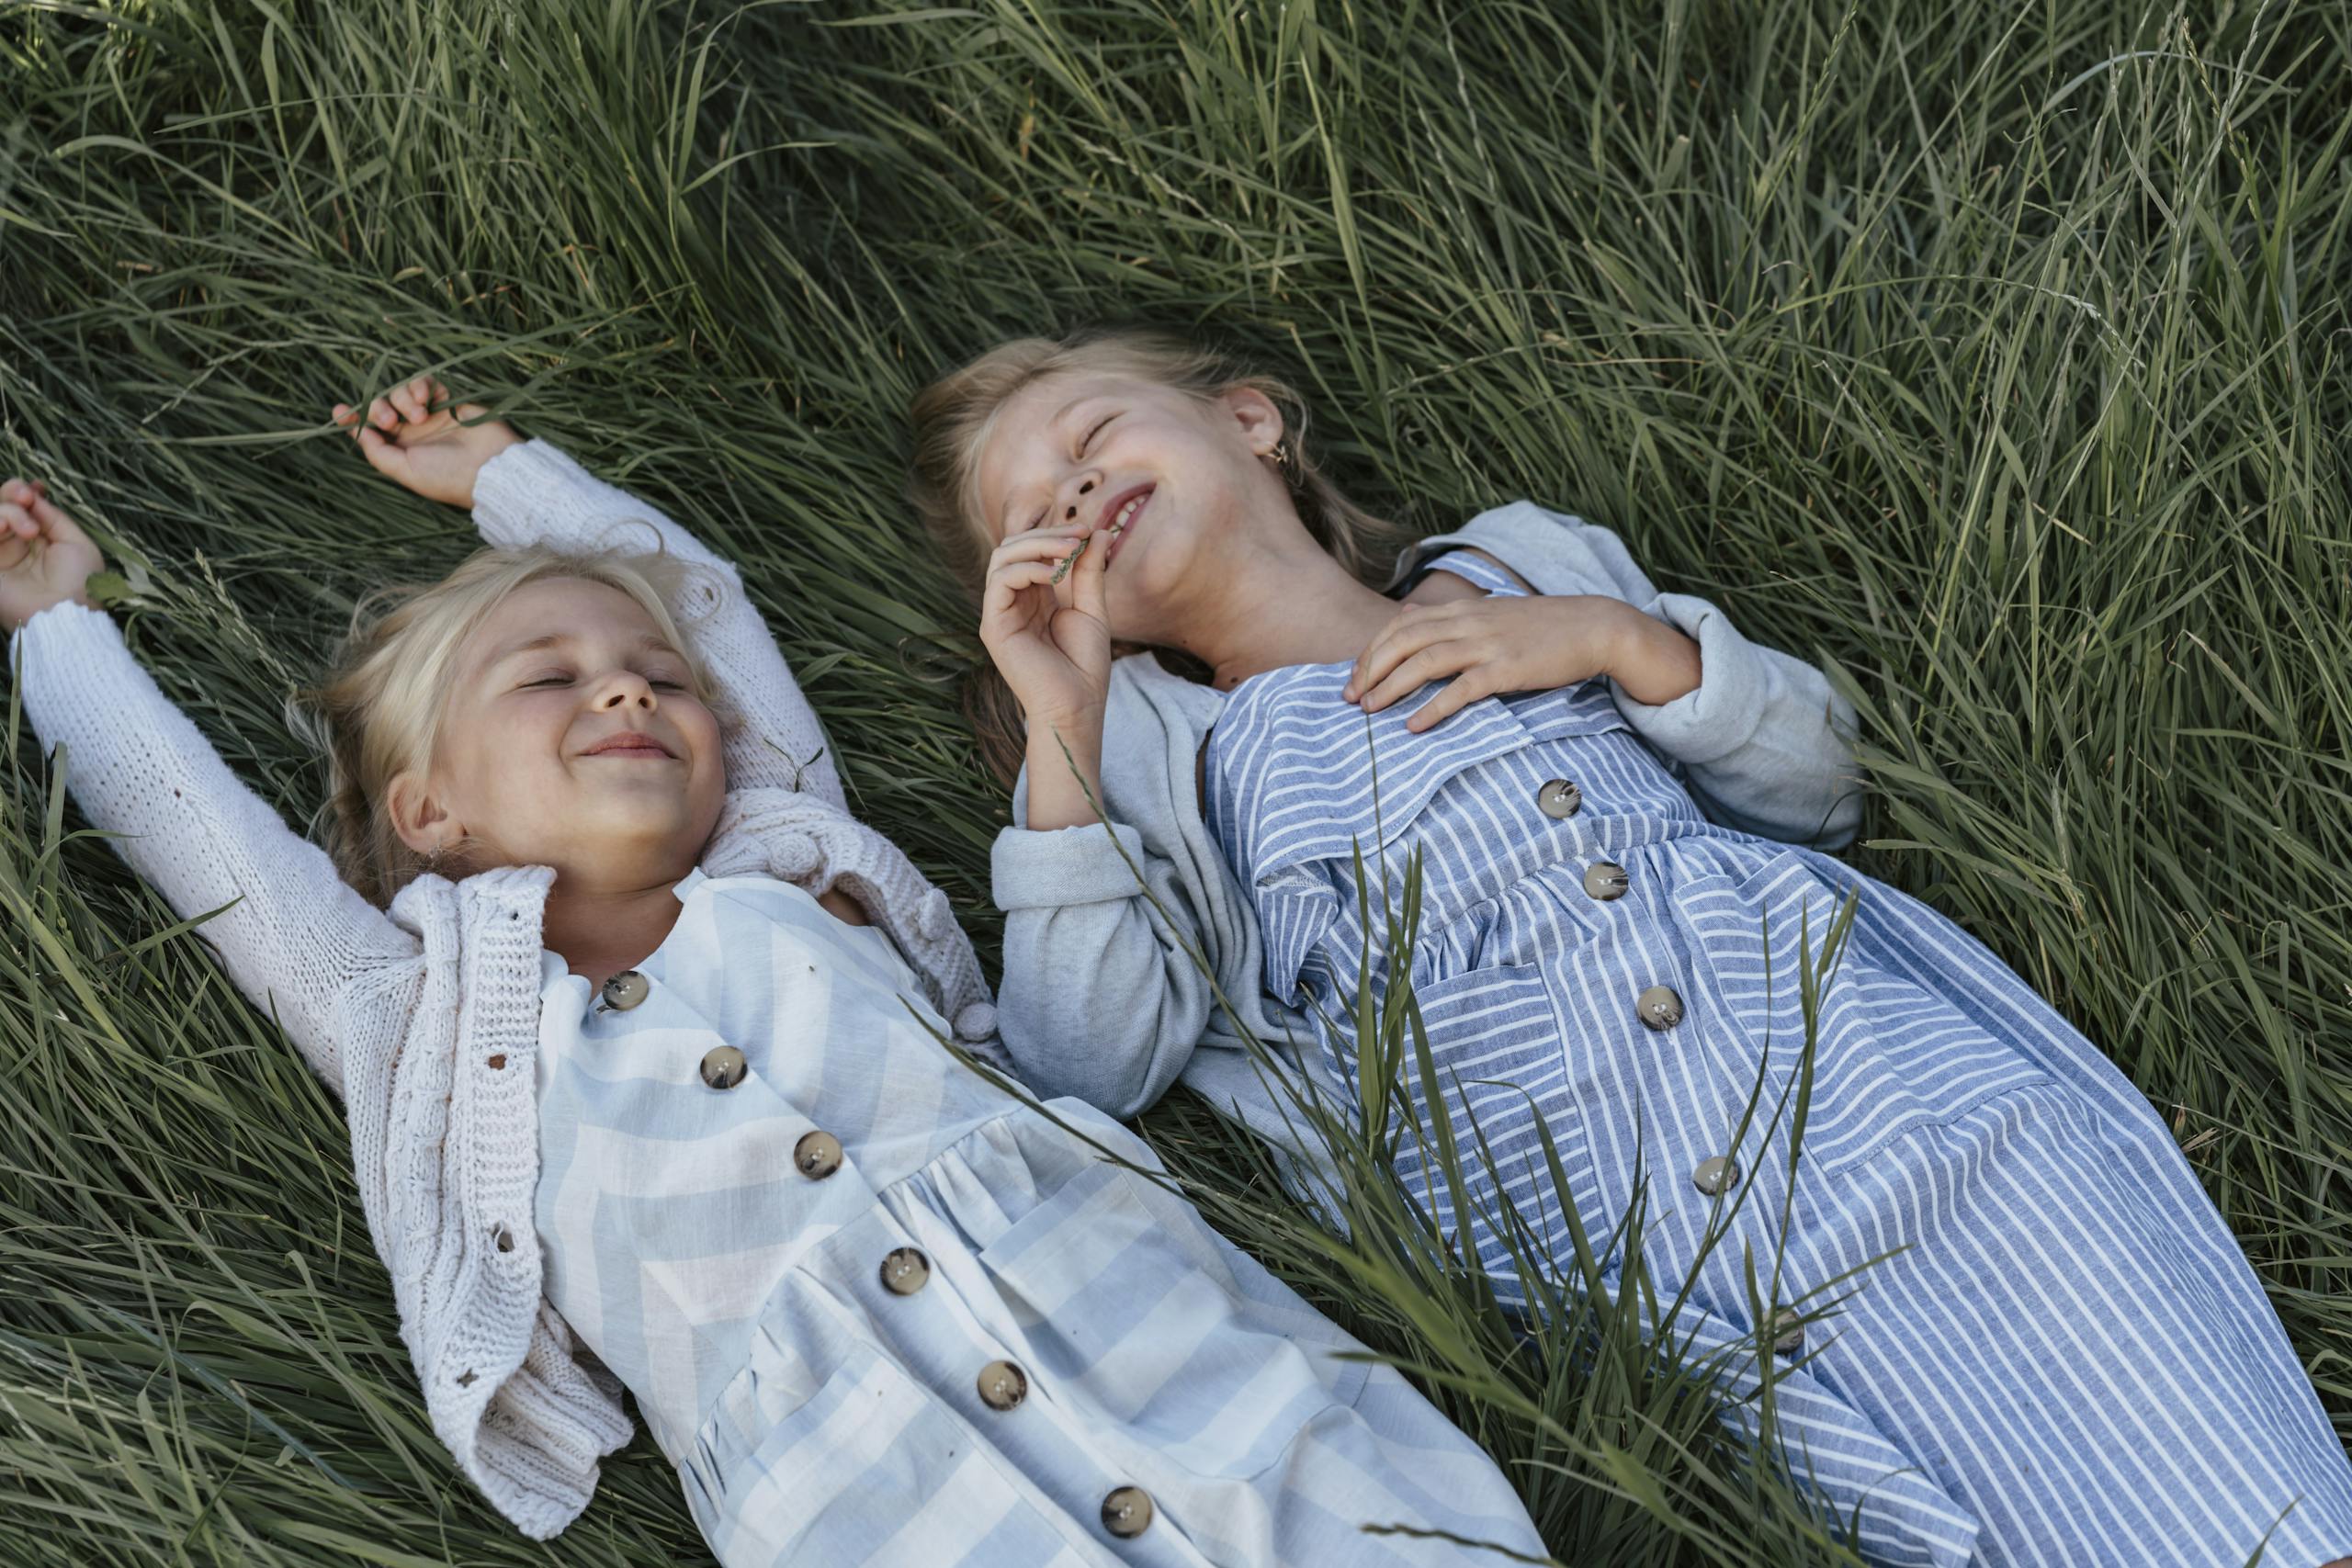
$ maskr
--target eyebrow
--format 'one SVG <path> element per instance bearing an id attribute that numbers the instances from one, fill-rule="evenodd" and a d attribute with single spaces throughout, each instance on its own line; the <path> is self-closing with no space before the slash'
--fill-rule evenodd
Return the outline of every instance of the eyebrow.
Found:
<path id="1" fill-rule="evenodd" d="M 511 646 L 494 656 L 484 667 L 485 671 L 495 669 L 509 660 L 525 653 L 536 651 L 576 640 L 571 633 L 553 632 Z M 637 651 L 664 651 L 682 659 L 685 656 L 657 633 L 647 632 L 641 635 L 635 646 Z"/>
<path id="2" fill-rule="evenodd" d="M 1074 409 L 1091 399 L 1106 395 L 1101 391 L 1087 391 L 1069 400 L 1046 421 L 1048 430 L 1057 424 Z M 1009 497 L 1001 517 L 998 536 L 1000 539 L 1009 536 L 1012 510 L 1012 499 Z"/>

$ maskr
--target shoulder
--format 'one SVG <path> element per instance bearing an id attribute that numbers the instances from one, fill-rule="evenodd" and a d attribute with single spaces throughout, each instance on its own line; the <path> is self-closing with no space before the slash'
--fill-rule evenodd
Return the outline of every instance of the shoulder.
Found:
<path id="1" fill-rule="evenodd" d="M 1398 582 L 1435 555 L 1453 548 L 1474 548 L 1535 590 L 1545 594 L 1600 593 L 1645 604 L 1656 592 L 1614 530 L 1521 498 L 1481 512 L 1455 531 L 1426 538 L 1407 554 L 1397 575 Z"/>

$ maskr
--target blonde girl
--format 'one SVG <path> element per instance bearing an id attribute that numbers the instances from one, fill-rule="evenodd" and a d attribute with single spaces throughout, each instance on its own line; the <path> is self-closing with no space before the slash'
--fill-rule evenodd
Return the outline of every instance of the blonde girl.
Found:
<path id="1" fill-rule="evenodd" d="M 199 929 L 246 996 L 274 1014 L 348 1108 L 358 1186 L 434 1427 L 466 1475 L 526 1535 L 552 1537 L 588 1504 L 602 1457 L 631 1436 L 620 1394 L 630 1392 L 713 1551 L 727 1564 L 1439 1563 L 1476 1555 L 1438 1539 L 1360 1533 L 1381 1524 L 1543 1550 L 1505 1478 L 1391 1369 L 1344 1359 L 1359 1347 L 1150 1180 L 1151 1156 L 1114 1122 L 1072 1100 L 1038 1107 L 967 1068 L 941 1041 L 1001 1058 L 985 987 L 944 897 L 889 843 L 849 817 L 823 733 L 732 570 L 663 515 L 420 377 L 360 412 L 335 408 L 376 468 L 425 496 L 469 508 L 490 547 L 440 582 L 364 605 L 341 663 L 315 696 L 333 746 L 333 855 L 292 834 L 160 693 L 83 588 L 99 552 L 37 482 L 0 487 L 0 599 L 28 712 L 87 817 L 184 917 L 218 909 Z"/>
<path id="2" fill-rule="evenodd" d="M 916 402 L 915 502 L 973 594 L 997 683 L 972 706 L 990 754 L 1023 762 L 992 868 L 1006 930 L 1002 1039 L 1031 1084 L 1131 1115 L 1181 1077 L 1289 1150 L 1295 1179 L 1312 1190 L 1316 1155 L 1288 1113 L 1304 1089 L 1353 1105 L 1356 994 L 1408 973 L 1448 1095 L 1433 1106 L 1409 1083 L 1395 1173 L 1512 1293 L 1512 1249 L 1492 1222 L 1505 1201 L 1568 1261 L 1567 1208 L 1604 1239 L 1626 1214 L 1639 1161 L 1654 1180 L 1644 1258 L 1676 1320 L 1744 1399 L 1770 1369 L 1791 1463 L 1881 1563 L 2240 1563 L 2267 1541 L 2263 1561 L 2310 1568 L 2352 1551 L 2352 1471 L 2260 1286 L 2157 1115 L 2108 1059 L 1950 919 L 1829 857 L 1859 824 L 1849 708 L 1815 668 L 1745 638 L 1715 604 L 1655 588 L 1615 532 L 1517 500 L 1407 549 L 1317 473 L 1295 395 L 1207 350 L 1146 333 L 1008 342 L 928 389 Z M 1392 954 L 1358 910 L 1353 855 L 1420 850 L 1426 875 L 1420 949 Z M 1496 1151 L 1462 1215 L 1426 1164 L 1427 1124 L 1443 1114 L 1463 1148 Z M 1860 902 L 1821 1010 L 1811 1062 L 1798 977 L 1849 893 Z M 1793 1169 L 1783 1109 L 1810 1067 L 1809 1119 Z M 1260 1077 L 1246 1035 L 1271 1044 L 1283 1083 Z"/>

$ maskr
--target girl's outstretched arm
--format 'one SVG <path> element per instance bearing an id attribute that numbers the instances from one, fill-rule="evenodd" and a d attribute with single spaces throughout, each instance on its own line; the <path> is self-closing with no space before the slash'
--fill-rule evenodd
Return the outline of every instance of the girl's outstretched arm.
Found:
<path id="1" fill-rule="evenodd" d="M 183 920 L 220 910 L 196 928 L 248 999 L 276 1015 L 316 1070 L 340 1093 L 343 1086 L 335 1008 L 359 983 L 421 956 L 420 942 L 342 880 L 326 853 L 291 830 L 272 807 L 232 773 L 197 727 L 166 697 L 130 652 L 113 618 L 80 598 L 56 598 L 25 617 L 10 637 L 9 656 L 25 710 L 46 753 L 62 745 L 65 781 L 85 817 Z M 79 530 L 42 497 L 28 509 L 53 540 Z"/>
<path id="2" fill-rule="evenodd" d="M 808 792 L 847 810 L 840 776 L 825 732 L 732 565 L 658 509 L 590 474 L 561 450 L 544 440 L 526 440 L 475 404 L 447 407 L 447 389 L 435 378 L 418 377 L 373 402 L 366 417 L 338 404 L 334 417 L 351 428 L 373 467 L 422 495 L 470 508 L 484 541 L 508 548 L 537 542 L 584 548 L 616 545 L 650 551 L 658 537 L 665 550 L 701 568 L 673 609 L 695 657 L 745 723 L 728 739 L 724 756 L 730 790 L 768 787 Z"/>

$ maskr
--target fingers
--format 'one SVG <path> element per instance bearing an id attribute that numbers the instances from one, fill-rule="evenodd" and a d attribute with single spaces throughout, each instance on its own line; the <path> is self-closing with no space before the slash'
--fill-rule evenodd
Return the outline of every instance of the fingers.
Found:
<path id="1" fill-rule="evenodd" d="M 1468 643 L 1442 642 L 1423 649 L 1406 659 L 1363 694 L 1360 704 L 1366 712 L 1374 712 L 1415 692 L 1432 680 L 1457 673 L 1470 667 L 1476 656 Z"/>
<path id="2" fill-rule="evenodd" d="M 1343 700 L 1355 701 L 1384 678 L 1400 660 L 1432 642 L 1453 635 L 1446 620 L 1415 605 L 1404 605 L 1359 656 L 1342 693 Z"/>
<path id="3" fill-rule="evenodd" d="M 1458 676 L 1408 717 L 1406 728 L 1411 733 L 1425 732 L 1469 704 L 1494 694 L 1481 669 L 1473 669 Z"/>
<path id="4" fill-rule="evenodd" d="M 427 402 L 431 385 L 425 378 L 420 377 L 392 389 L 386 395 L 402 419 L 412 423 L 422 423 L 428 415 Z"/>
<path id="5" fill-rule="evenodd" d="M 401 481 L 407 455 L 376 428 L 360 421 L 358 413 L 348 405 L 339 403 L 334 406 L 334 416 L 335 423 L 350 430 L 372 467 L 390 477 Z"/>
<path id="6" fill-rule="evenodd" d="M 1080 539 L 1092 530 L 1091 524 L 1067 524 L 1055 526 L 1026 530 L 1010 536 L 991 550 L 991 570 L 1003 562 L 1018 559 L 1051 558 L 1057 562 L 1069 557 Z"/>
<path id="7" fill-rule="evenodd" d="M 85 537 L 78 525 L 48 497 L 45 483 L 12 478 L 0 485 L 0 537 L 28 540 L 43 536 L 69 539 Z"/>
<path id="8" fill-rule="evenodd" d="M 1070 579 L 1070 605 L 1081 613 L 1107 622 L 1104 580 L 1111 542 L 1106 530 L 1101 535 L 1090 532 L 1081 542 L 1082 554 L 1078 557 Z"/>
<path id="9" fill-rule="evenodd" d="M 1048 559 L 1012 562 L 991 572 L 984 588 L 981 610 L 981 631 L 984 643 L 999 639 L 1019 628 L 1032 617 L 1023 610 L 1022 599 L 1034 590 L 1048 587 L 1058 564 Z"/>

